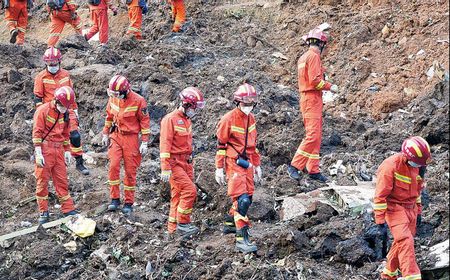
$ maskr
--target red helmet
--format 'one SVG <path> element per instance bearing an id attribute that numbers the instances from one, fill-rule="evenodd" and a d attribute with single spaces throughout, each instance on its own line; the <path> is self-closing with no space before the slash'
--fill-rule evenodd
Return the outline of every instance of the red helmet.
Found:
<path id="1" fill-rule="evenodd" d="M 237 91 L 234 93 L 233 100 L 237 102 L 250 103 L 256 103 L 258 98 L 258 95 L 255 88 L 251 85 L 246 83 L 238 87 Z"/>
<path id="2" fill-rule="evenodd" d="M 426 140 L 418 136 L 413 137 L 409 138 L 404 141 L 402 147 L 402 152 L 406 157 L 410 161 L 421 166 L 427 166 L 431 161 L 431 152 L 430 147 Z"/>
<path id="3" fill-rule="evenodd" d="M 181 100 L 183 105 L 191 105 L 188 107 L 195 109 L 200 109 L 204 108 L 205 103 L 203 94 L 198 88 L 194 87 L 189 87 L 180 92 L 179 96 Z"/>
<path id="4" fill-rule="evenodd" d="M 65 86 L 61 87 L 56 90 L 54 95 L 56 100 L 61 103 L 64 107 L 69 108 L 75 101 L 75 94 L 73 89 L 69 86 Z"/>
<path id="5" fill-rule="evenodd" d="M 308 34 L 304 36 L 303 37 L 304 41 L 308 42 L 308 43 L 313 40 L 317 40 L 323 42 L 323 43 L 327 43 L 328 41 L 328 37 L 325 32 L 318 28 L 316 28 L 311 30 L 310 30 Z"/>
<path id="6" fill-rule="evenodd" d="M 46 63 L 60 63 L 62 58 L 62 54 L 61 54 L 60 50 L 54 47 L 49 47 L 45 52 L 43 56 L 43 61 Z"/>
<path id="7" fill-rule="evenodd" d="M 115 75 L 110 79 L 108 90 L 112 92 L 128 92 L 130 89 L 130 84 L 127 78 L 121 75 Z"/>

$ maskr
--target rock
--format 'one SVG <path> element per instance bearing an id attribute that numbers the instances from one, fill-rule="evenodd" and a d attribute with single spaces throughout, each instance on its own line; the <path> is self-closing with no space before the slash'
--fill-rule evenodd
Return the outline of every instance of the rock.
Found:
<path id="1" fill-rule="evenodd" d="M 253 47 L 252 48 L 256 46 L 257 41 L 255 37 L 251 36 L 250 35 L 247 39 L 247 44 L 249 47 Z"/>
<path id="2" fill-rule="evenodd" d="M 73 241 L 71 241 L 67 243 L 63 244 L 63 247 L 68 250 L 68 251 L 72 253 L 76 252 L 77 248 L 77 246 L 76 242 L 72 240 Z"/>
<path id="3" fill-rule="evenodd" d="M 370 248 L 368 243 L 363 239 L 359 237 L 356 237 L 351 239 L 343 241 L 338 244 L 336 248 L 337 254 L 337 260 L 341 262 L 353 265 L 359 267 L 363 266 L 365 262 L 375 260 L 375 252 Z"/>
<path id="4" fill-rule="evenodd" d="M 386 25 L 385 25 L 382 30 L 382 38 L 387 38 L 389 36 L 390 32 L 390 28 Z"/>
<path id="5" fill-rule="evenodd" d="M 82 35 L 75 34 L 62 39 L 58 42 L 57 47 L 58 48 L 62 51 L 67 51 L 68 48 L 72 48 L 80 50 L 85 50 L 89 48 L 90 46 L 88 42 L 86 41 Z"/>
<path id="6" fill-rule="evenodd" d="M 260 187 L 256 187 L 255 192 L 253 196 L 253 202 L 249 210 L 248 215 L 251 220 L 260 221 L 266 221 L 266 222 L 274 220 L 277 214 L 273 207 L 275 202 L 273 198 L 270 194 L 266 189 Z"/>
<path id="7" fill-rule="evenodd" d="M 7 71 L 7 82 L 11 84 L 15 84 L 21 80 L 21 74 L 17 71 L 13 69 L 9 69 L 11 70 Z"/>
<path id="8" fill-rule="evenodd" d="M 332 232 L 316 244 L 315 248 L 310 252 L 311 257 L 314 259 L 319 259 L 330 256 L 335 255 L 337 251 L 337 246 L 342 240 L 342 238 L 338 235 Z"/>

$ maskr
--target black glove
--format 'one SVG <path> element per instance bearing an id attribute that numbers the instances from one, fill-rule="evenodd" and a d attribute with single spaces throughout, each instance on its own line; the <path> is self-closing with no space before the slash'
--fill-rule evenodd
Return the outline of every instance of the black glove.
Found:
<path id="1" fill-rule="evenodd" d="M 420 214 L 418 215 L 417 216 L 416 227 L 420 227 L 420 226 L 422 222 L 422 215 Z"/>
<path id="2" fill-rule="evenodd" d="M 424 179 L 427 169 L 427 167 L 425 166 L 421 166 L 419 169 L 419 175 L 420 175 L 422 179 Z"/>
<path id="3" fill-rule="evenodd" d="M 386 223 L 382 224 L 378 224 L 378 232 L 379 236 L 386 236 L 387 234 L 387 228 L 388 228 Z"/>

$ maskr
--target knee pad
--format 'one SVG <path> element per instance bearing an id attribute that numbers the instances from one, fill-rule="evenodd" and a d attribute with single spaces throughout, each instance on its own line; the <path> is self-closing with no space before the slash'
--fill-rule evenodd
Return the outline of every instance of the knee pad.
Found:
<path id="1" fill-rule="evenodd" d="M 252 197 L 247 194 L 244 194 L 238 197 L 238 207 L 237 212 L 238 210 L 239 214 L 245 217 L 247 214 L 249 208 L 252 203 Z"/>
<path id="2" fill-rule="evenodd" d="M 77 148 L 81 146 L 81 136 L 79 132 L 75 130 L 70 132 L 70 142 L 73 146 Z"/>

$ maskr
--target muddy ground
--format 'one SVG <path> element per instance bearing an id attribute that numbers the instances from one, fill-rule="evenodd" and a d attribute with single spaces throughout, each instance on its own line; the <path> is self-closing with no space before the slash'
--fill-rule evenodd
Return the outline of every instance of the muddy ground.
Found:
<path id="1" fill-rule="evenodd" d="M 398 150 L 404 138 L 414 134 L 424 136 L 432 144 L 433 162 L 426 176 L 431 205 L 424 211 L 424 221 L 416 241 L 416 250 L 420 266 L 425 269 L 431 264 L 426 249 L 448 238 L 449 142 L 449 87 L 444 74 L 448 69 L 449 1 L 333 1 L 247 1 L 209 1 L 187 0 L 189 21 L 183 34 L 171 34 L 169 9 L 152 3 L 143 27 L 146 40 L 139 42 L 123 38 L 127 22 L 125 9 L 116 17 L 111 17 L 111 37 L 109 51 L 99 52 L 94 41 L 91 46 L 70 36 L 72 31 L 67 26 L 61 43 L 64 67 L 71 72 L 78 97 L 85 151 L 95 153 L 95 164 L 90 164 L 91 176 L 82 178 L 71 165 L 69 171 L 70 189 L 79 209 L 97 221 L 96 235 L 85 239 L 76 238 L 59 228 L 19 237 L 0 247 L 0 279 L 144 279 L 147 267 L 152 279 L 377 279 L 382 260 L 374 258 L 374 246 L 363 238 L 372 221 L 365 215 L 353 217 L 336 211 L 328 205 L 320 205 L 316 211 L 287 222 L 280 219 L 279 198 L 315 189 L 320 186 L 304 180 L 299 184 L 287 178 L 286 169 L 304 133 L 299 114 L 296 78 L 296 60 L 306 49 L 299 40 L 309 29 L 325 21 L 333 26 L 330 53 L 324 60 L 331 80 L 340 86 L 342 91 L 335 101 L 325 106 L 322 163 L 324 172 L 339 159 L 356 170 L 365 164 L 368 173 L 374 174 L 382 160 Z M 37 213 L 35 202 L 19 205 L 20 201 L 34 195 L 31 133 L 33 110 L 32 93 L 34 76 L 42 69 L 41 55 L 45 49 L 47 20 L 45 11 L 38 4 L 30 23 L 29 42 L 23 47 L 9 46 L 7 32 L 0 33 L 0 85 L 0 234 L 5 234 L 36 223 Z M 260 137 L 258 147 L 263 156 L 264 180 L 257 188 L 250 216 L 253 221 L 252 237 L 259 247 L 258 254 L 245 256 L 234 251 L 234 237 L 221 235 L 221 221 L 230 204 L 225 189 L 214 183 L 215 125 L 220 117 L 234 106 L 229 100 L 236 87 L 244 81 L 254 84 L 262 94 L 256 113 Z M 110 77 L 117 72 L 127 75 L 135 88 L 148 100 L 152 132 L 150 154 L 144 158 L 138 178 L 139 187 L 135 214 L 128 220 L 120 214 L 103 213 L 108 197 L 106 152 L 99 144 L 107 98 L 105 90 Z M 195 158 L 196 182 L 200 190 L 193 217 L 202 232 L 191 240 L 168 240 L 165 231 L 168 208 L 169 188 L 159 182 L 159 122 L 163 115 L 175 108 L 177 92 L 191 85 L 199 86 L 206 94 L 207 106 L 195 119 Z M 341 185 L 355 184 L 350 173 L 331 178 Z M 74 239 L 78 246 L 71 252 L 63 246 Z M 85 8 L 79 11 L 87 24 L 88 13 Z M 440 279 L 439 275 L 426 274 L 423 279 Z M 58 218 L 59 210 L 51 207 L 52 218 Z M 426 74 L 433 65 L 435 70 L 431 78 Z"/>

